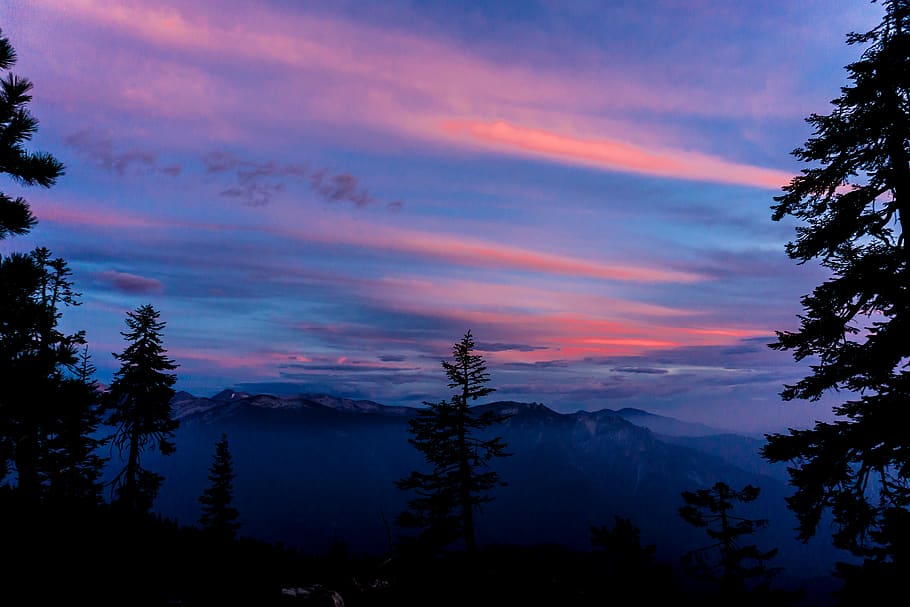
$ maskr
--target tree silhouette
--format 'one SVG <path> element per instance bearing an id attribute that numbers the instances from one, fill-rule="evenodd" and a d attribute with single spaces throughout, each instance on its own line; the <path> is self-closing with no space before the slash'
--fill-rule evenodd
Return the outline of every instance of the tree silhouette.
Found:
<path id="1" fill-rule="evenodd" d="M 590 525 L 590 539 L 593 551 L 589 569 L 586 574 L 588 593 L 595 602 L 585 604 L 605 604 L 615 599 L 617 586 L 635 587 L 639 602 L 643 604 L 657 603 L 662 604 L 678 596 L 671 568 L 664 563 L 656 562 L 656 544 L 642 545 L 639 529 L 630 518 L 615 515 L 613 527 Z"/>
<path id="2" fill-rule="evenodd" d="M 656 550 L 656 546 L 652 544 L 643 546 L 640 539 L 640 529 L 628 518 L 617 515 L 614 518 L 614 525 L 612 529 L 603 525 L 590 527 L 592 546 L 600 548 L 608 558 L 610 567 L 614 573 L 618 573 L 617 578 L 627 577 L 625 573 L 639 574 L 649 567 L 653 562 Z"/>
<path id="3" fill-rule="evenodd" d="M 47 456 L 49 463 L 45 467 L 48 472 L 48 495 L 53 501 L 85 506 L 97 506 L 103 503 L 103 488 L 102 475 L 106 459 L 98 452 L 107 439 L 97 437 L 97 431 L 102 420 L 101 403 L 101 393 L 93 376 L 97 368 L 91 363 L 88 346 L 84 346 L 73 375 L 62 382 L 56 410 L 57 427 L 48 440 Z"/>
<path id="4" fill-rule="evenodd" d="M 219 540 L 234 540 L 240 525 L 238 521 L 239 513 L 236 508 L 232 505 L 234 496 L 233 482 L 235 475 L 227 434 L 222 434 L 221 438 L 216 442 L 215 451 L 208 478 L 211 484 L 203 493 L 199 499 L 202 506 L 202 513 L 199 522 L 201 527 Z"/>
<path id="5" fill-rule="evenodd" d="M 50 187 L 63 172 L 63 166 L 56 158 L 46 153 L 27 151 L 22 145 L 30 140 L 37 130 L 38 122 L 30 113 L 27 107 L 32 98 L 29 93 L 33 87 L 30 81 L 8 72 L 0 81 L 0 172 L 8 174 L 16 181 L 23 184 Z M 11 235 L 21 235 L 29 232 L 36 222 L 28 204 L 22 197 L 12 198 L 0 192 L 0 241 Z M 0 70 L 10 70 L 18 59 L 11 42 L 0 31 Z"/>
<path id="6" fill-rule="evenodd" d="M 49 302 L 40 300 L 42 285 L 55 278 L 63 280 L 62 285 L 69 290 L 68 269 L 61 259 L 51 261 L 47 249 L 37 249 L 28 255 L 16 253 L 0 258 L 0 383 L 4 387 L 0 400 L 0 482 L 9 476 L 11 462 L 15 463 L 18 494 L 24 497 L 37 498 L 41 492 L 40 459 L 44 435 L 49 431 L 46 405 L 53 392 L 48 385 L 59 379 L 60 366 L 68 363 L 65 345 L 48 341 L 48 330 L 54 331 L 59 314 L 56 306 L 47 304 L 73 305 L 76 297 Z M 0 171 L 21 185 L 50 187 L 63 172 L 63 165 L 50 154 L 27 151 L 24 146 L 37 131 L 37 120 L 28 112 L 32 83 L 9 72 L 18 58 L 10 40 L 0 32 L 0 70 L 8 72 L 0 80 Z M 27 202 L 21 197 L 12 198 L 0 191 L 0 240 L 28 233 L 36 222 Z M 48 262 L 57 265 L 55 274 Z M 60 354 L 59 360 L 52 360 L 54 354 Z"/>
<path id="7" fill-rule="evenodd" d="M 420 538 L 430 550 L 444 547 L 461 538 L 469 555 L 476 551 L 474 510 L 493 499 L 489 493 L 494 487 L 502 485 L 497 471 L 486 469 L 493 458 L 504 457 L 506 445 L 501 437 L 481 438 L 478 434 L 489 427 L 502 422 L 509 417 L 489 410 L 478 414 L 468 403 L 496 391 L 488 386 L 489 376 L 482 356 L 474 353 L 475 345 L 470 329 L 452 348 L 452 362 L 443 361 L 442 365 L 449 380 L 448 387 L 457 389 L 451 399 L 435 403 L 427 402 L 409 422 L 410 443 L 423 454 L 426 462 L 433 466 L 430 473 L 414 471 L 396 483 L 399 489 L 415 491 L 417 496 L 408 502 L 409 510 L 399 516 L 397 521 L 401 526 L 422 529 Z"/>
<path id="8" fill-rule="evenodd" d="M 129 343 L 122 353 L 113 356 L 122 363 L 108 390 L 105 407 L 110 411 L 105 422 L 115 429 L 111 439 L 122 457 L 126 451 L 126 464 L 113 481 L 116 504 L 129 512 L 144 513 L 151 509 L 164 477 L 145 469 L 141 465 L 141 453 L 147 449 L 156 449 L 163 455 L 170 455 L 175 451 L 174 434 L 179 424 L 173 416 L 171 401 L 175 393 L 173 386 L 177 379 L 176 375 L 168 372 L 177 368 L 175 362 L 167 357 L 162 342 L 162 332 L 166 324 L 159 320 L 160 314 L 152 305 L 143 305 L 127 314 L 126 324 L 130 330 L 121 333 Z"/>
<path id="9" fill-rule="evenodd" d="M 835 422 L 817 422 L 813 428 L 770 435 L 761 454 L 771 462 L 790 462 L 790 483 L 797 489 L 787 502 L 798 518 L 798 537 L 806 542 L 815 534 L 822 514 L 829 510 L 834 519 L 833 544 L 858 556 L 892 567 L 900 560 L 895 542 L 906 541 L 891 532 L 904 526 L 910 502 L 910 435 L 906 432 L 910 394 L 910 259 L 906 231 L 910 213 L 910 1 L 885 0 L 883 21 L 865 34 L 849 33 L 846 43 L 866 45 L 860 58 L 846 67 L 850 84 L 843 86 L 830 115 L 811 115 L 807 120 L 816 131 L 793 155 L 810 165 L 783 188 L 783 194 L 775 198 L 773 220 L 791 216 L 801 221 L 795 240 L 787 245 L 787 254 L 801 264 L 816 259 L 830 271 L 830 277 L 801 299 L 804 311 L 797 331 L 778 331 L 774 349 L 791 351 L 796 361 L 811 361 L 811 374 L 782 391 L 783 400 L 802 399 L 817 401 L 825 394 L 850 394 L 834 408 Z M 910 570 L 905 558 L 902 571 Z"/>
<path id="10" fill-rule="evenodd" d="M 77 346 L 84 343 L 84 333 L 64 334 L 59 327 L 62 307 L 77 305 L 78 294 L 73 289 L 67 264 L 61 258 L 54 258 L 46 248 L 37 248 L 29 254 L 14 253 L 0 259 L 0 321 L 0 381 L 4 387 L 0 400 L 0 463 L 12 461 L 15 468 L 16 489 L 20 497 L 29 500 L 42 499 L 50 475 L 54 472 L 54 465 L 48 455 L 51 438 L 60 432 L 68 404 L 64 402 L 67 372 L 77 364 Z M 3 466 L 4 477 L 9 471 L 8 466 Z"/>
<path id="11" fill-rule="evenodd" d="M 703 528 L 713 543 L 686 553 L 683 557 L 683 564 L 697 576 L 717 586 L 722 602 L 735 601 L 741 605 L 758 596 L 767 601 L 771 579 L 780 569 L 767 567 L 766 563 L 778 553 L 777 548 L 762 552 L 754 545 L 743 545 L 740 539 L 766 527 L 767 519 L 749 519 L 733 514 L 734 503 L 750 503 L 759 497 L 760 489 L 749 484 L 739 491 L 732 490 L 726 483 L 716 482 L 712 488 L 681 493 L 686 504 L 678 509 L 683 520 L 696 527 Z"/>

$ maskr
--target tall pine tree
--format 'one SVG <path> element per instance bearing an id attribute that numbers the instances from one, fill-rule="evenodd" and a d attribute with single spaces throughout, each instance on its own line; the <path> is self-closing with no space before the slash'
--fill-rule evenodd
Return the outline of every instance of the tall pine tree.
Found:
<path id="1" fill-rule="evenodd" d="M 174 434 L 179 425 L 173 414 L 171 403 L 177 376 L 170 372 L 178 367 L 167 355 L 161 338 L 165 323 L 159 320 L 160 314 L 152 305 L 143 305 L 127 314 L 126 324 L 129 330 L 121 333 L 128 343 L 123 352 L 113 356 L 122 363 L 109 388 L 106 399 L 107 418 L 106 423 L 114 428 L 112 440 L 125 464 L 114 480 L 115 504 L 128 512 L 145 513 L 151 509 L 164 477 L 141 466 L 141 454 L 148 449 L 157 450 L 163 455 L 171 455 L 175 452 Z"/>
<path id="2" fill-rule="evenodd" d="M 82 352 L 72 374 L 62 381 L 56 408 L 56 427 L 50 436 L 47 445 L 48 494 L 50 499 L 56 502 L 80 506 L 100 506 L 103 502 L 103 470 L 106 460 L 101 454 L 100 449 L 107 441 L 97 433 L 102 420 L 101 403 L 101 392 L 94 378 L 96 368 L 91 362 L 87 346 L 83 346 Z"/>
<path id="3" fill-rule="evenodd" d="M 415 492 L 418 496 L 408 501 L 409 509 L 397 518 L 401 526 L 421 529 L 420 539 L 431 550 L 441 549 L 461 538 L 468 554 L 476 552 L 475 510 L 493 499 L 489 491 L 502 484 L 498 472 L 487 469 L 492 459 L 506 456 L 506 445 L 501 437 L 485 438 L 478 435 L 488 428 L 508 418 L 489 409 L 478 414 L 468 403 L 496 391 L 486 385 L 489 381 L 486 365 L 481 355 L 475 353 L 475 343 L 470 330 L 452 347 L 452 361 L 442 361 L 449 382 L 448 387 L 456 389 L 451 399 L 435 403 L 425 402 L 427 408 L 419 410 L 409 423 L 410 443 L 423 454 L 426 462 L 432 466 L 431 472 L 414 471 L 396 483 L 400 489 Z"/>
<path id="4" fill-rule="evenodd" d="M 43 497 L 50 474 L 55 473 L 47 452 L 51 449 L 50 439 L 61 431 L 67 405 L 65 390 L 68 373 L 77 363 L 77 346 L 84 343 L 84 333 L 64 334 L 59 327 L 63 307 L 77 305 L 77 295 L 70 280 L 71 272 L 63 259 L 53 257 L 48 249 L 38 248 L 28 255 L 15 253 L 0 260 L 0 357 L 0 380 L 5 388 L 0 398 L 0 447 L 14 465 L 17 493 L 24 499 L 35 500 Z"/>
<path id="5" fill-rule="evenodd" d="M 233 506 L 235 473 L 227 435 L 222 433 L 221 438 L 216 442 L 214 454 L 208 477 L 210 484 L 199 498 L 202 510 L 199 522 L 203 529 L 220 541 L 230 541 L 236 538 L 236 534 L 240 527 L 238 510 Z"/>
<path id="6" fill-rule="evenodd" d="M 40 301 L 41 288 L 49 281 L 62 278 L 67 288 L 65 263 L 61 260 L 51 260 L 45 249 L 37 249 L 29 255 L 16 253 L 0 258 L 0 383 L 4 388 L 0 397 L 0 482 L 8 478 L 13 464 L 19 494 L 30 499 L 39 497 L 41 490 L 39 461 L 48 421 L 46 405 L 53 394 L 48 385 L 60 376 L 60 365 L 68 364 L 66 347 L 48 340 L 49 332 L 56 330 L 57 309 L 50 300 Z M 0 30 L 0 70 L 7 72 L 0 80 L 0 172 L 21 185 L 51 187 L 63 173 L 63 165 L 49 153 L 28 151 L 25 146 L 36 133 L 38 123 L 29 110 L 31 82 L 12 73 L 17 57 L 14 47 Z M 29 232 L 37 221 L 23 197 L 12 197 L 0 192 L 0 240 Z M 74 298 L 69 301 L 57 300 L 62 306 L 74 303 Z M 57 264 L 56 275 L 48 262 Z M 60 355 L 61 360 L 52 360 L 55 355 Z"/>
<path id="7" fill-rule="evenodd" d="M 27 106 L 32 100 L 30 92 L 34 85 L 28 80 L 8 72 L 0 81 L 0 173 L 6 173 L 19 183 L 49 187 L 63 174 L 63 165 L 50 154 L 39 152 L 29 152 L 24 146 L 33 136 L 37 130 L 38 120 L 32 116 Z M 0 241 L 11 235 L 24 234 L 31 230 L 36 221 L 26 200 L 21 197 L 12 198 L 0 191 Z M 11 70 L 17 59 L 16 52 L 9 40 L 0 31 L 0 70 Z"/>
<path id="8" fill-rule="evenodd" d="M 791 216 L 800 221 L 795 240 L 787 245 L 787 254 L 799 263 L 817 260 L 830 271 L 830 277 L 801 299 L 803 310 L 797 331 L 779 331 L 772 348 L 791 351 L 796 360 L 811 362 L 811 374 L 783 389 L 782 398 L 817 401 L 826 393 L 838 398 L 835 421 L 770 436 L 762 453 L 771 462 L 790 462 L 790 481 L 796 490 L 787 502 L 799 519 L 798 538 L 808 541 L 815 533 L 824 512 L 833 514 L 835 545 L 882 567 L 877 575 L 887 573 L 901 590 L 910 568 L 910 435 L 906 431 L 910 417 L 910 254 L 907 243 L 910 220 L 910 0 L 885 0 L 883 20 L 869 32 L 848 34 L 847 44 L 865 46 L 860 58 L 846 67 L 850 83 L 842 87 L 830 114 L 809 116 L 814 133 L 793 155 L 808 164 L 775 198 L 773 220 Z"/>
<path id="9" fill-rule="evenodd" d="M 761 552 L 755 544 L 743 544 L 741 539 L 768 526 L 767 519 L 751 519 L 735 514 L 733 510 L 736 503 L 744 504 L 755 501 L 761 492 L 759 488 L 747 484 L 741 491 L 732 490 L 726 483 L 716 482 L 712 488 L 682 493 L 685 505 L 678 509 L 683 520 L 696 527 L 704 529 L 712 543 L 689 552 L 683 556 L 683 562 L 694 574 L 715 585 L 719 592 L 720 604 L 759 605 L 768 604 L 770 597 L 775 596 L 774 604 L 784 605 L 796 598 L 782 593 L 773 593 L 770 587 L 771 579 L 781 570 L 767 566 L 768 561 L 778 553 L 777 548 Z"/>

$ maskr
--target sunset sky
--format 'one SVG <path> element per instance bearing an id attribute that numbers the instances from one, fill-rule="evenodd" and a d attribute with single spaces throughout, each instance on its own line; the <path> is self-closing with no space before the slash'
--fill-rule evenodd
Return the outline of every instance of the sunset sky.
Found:
<path id="1" fill-rule="evenodd" d="M 149 302 L 161 311 L 167 352 L 179 364 L 177 388 L 207 397 L 225 388 L 276 393 L 319 392 L 409 406 L 449 396 L 441 361 L 469 328 L 488 363 L 495 398 L 541 402 L 559 411 L 634 408 L 747 432 L 779 431 L 830 418 L 830 404 L 782 403 L 781 385 L 805 374 L 788 353 L 769 349 L 775 330 L 796 329 L 800 297 L 826 276 L 816 264 L 798 265 L 783 252 L 796 223 L 771 221 L 772 198 L 803 166 L 789 154 L 811 134 L 806 115 L 827 112 L 860 48 L 845 45 L 846 34 L 878 23 L 882 7 L 862 0 L 658 1 L 384 2 L 5 0 L 0 7 L 0 26 L 20 56 L 13 72 L 34 82 L 32 112 L 41 122 L 31 149 L 52 152 L 67 172 L 51 189 L 21 188 L 1 177 L 0 190 L 28 198 L 40 223 L 30 236 L 0 241 L 2 254 L 42 245 L 69 261 L 83 305 L 64 312 L 67 329 L 85 329 L 100 381 L 111 381 L 127 311 Z"/>

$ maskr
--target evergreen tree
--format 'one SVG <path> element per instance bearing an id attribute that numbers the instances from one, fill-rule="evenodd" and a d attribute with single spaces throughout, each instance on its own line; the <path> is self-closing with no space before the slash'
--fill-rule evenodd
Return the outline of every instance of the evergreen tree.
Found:
<path id="1" fill-rule="evenodd" d="M 869 32 L 848 34 L 847 43 L 865 46 L 860 58 L 846 67 L 850 83 L 842 88 L 829 115 L 811 115 L 807 120 L 815 132 L 793 155 L 812 166 L 801 171 L 775 199 L 773 220 L 791 216 L 802 222 L 786 252 L 799 263 L 818 260 L 831 276 L 801 300 L 804 311 L 797 331 L 779 331 L 772 348 L 791 351 L 795 359 L 812 362 L 810 375 L 782 390 L 783 399 L 817 401 L 825 394 L 845 396 L 835 407 L 836 421 L 815 423 L 814 427 L 770 435 L 762 453 L 771 462 L 790 462 L 790 480 L 796 491 L 787 500 L 798 519 L 798 537 L 806 542 L 815 534 L 823 512 L 830 511 L 834 521 L 833 544 L 894 571 L 896 581 L 901 587 L 910 569 L 905 532 L 910 504 L 910 434 L 906 432 L 910 399 L 910 252 L 907 245 L 907 228 L 910 221 L 910 0 L 883 0 L 884 19 Z"/>
<path id="2" fill-rule="evenodd" d="M 629 579 L 629 574 L 639 576 L 652 564 L 655 556 L 656 546 L 652 544 L 643 546 L 640 539 L 640 530 L 630 519 L 616 515 L 612 530 L 606 526 L 590 526 L 592 546 L 600 548 L 608 558 L 613 575 L 618 579 Z"/>
<path id="3" fill-rule="evenodd" d="M 233 483 L 235 476 L 227 435 L 223 433 L 220 440 L 216 442 L 215 451 L 208 478 L 211 484 L 199 498 L 202 508 L 202 512 L 199 522 L 201 527 L 220 540 L 234 540 L 240 525 L 238 521 L 239 513 L 233 505 L 234 492 Z"/>
<path id="4" fill-rule="evenodd" d="M 56 348 L 52 342 L 45 343 L 44 356 L 38 353 L 40 341 L 48 336 L 41 329 L 55 328 L 56 308 L 51 311 L 35 299 L 43 282 L 48 280 L 46 260 L 35 259 L 42 248 L 29 255 L 16 253 L 0 258 L 0 385 L 5 386 L 0 401 L 0 481 L 6 480 L 11 471 L 10 464 L 15 460 L 17 483 L 20 493 L 36 497 L 40 492 L 38 463 L 45 420 L 40 419 L 42 398 L 52 395 L 45 383 L 59 371 L 55 361 L 49 361 L 48 352 L 65 353 L 65 348 Z M 24 146 L 37 131 L 37 120 L 28 112 L 32 83 L 9 72 L 17 60 L 16 51 L 0 30 L 0 70 L 8 71 L 0 81 L 0 171 L 21 185 L 50 187 L 63 172 L 63 165 L 50 154 L 27 151 Z M 27 202 L 21 197 L 12 198 L 0 191 L 0 240 L 29 232 L 36 222 Z M 36 382 L 37 392 L 28 393 L 29 382 Z M 68 272 L 62 260 L 55 260 L 59 267 Z"/>
<path id="5" fill-rule="evenodd" d="M 62 382 L 57 404 L 56 428 L 49 438 L 47 451 L 48 495 L 53 501 L 74 503 L 86 506 L 100 506 L 103 502 L 102 492 L 103 488 L 102 475 L 106 459 L 98 452 L 107 440 L 96 436 L 101 420 L 101 393 L 94 379 L 96 368 L 91 362 L 88 347 L 84 346 L 73 374 Z"/>
<path id="6" fill-rule="evenodd" d="M 688 523 L 699 528 L 705 528 L 706 533 L 713 543 L 689 552 L 683 556 L 683 563 L 697 576 L 716 585 L 723 603 L 749 604 L 753 601 L 768 601 L 771 578 L 780 571 L 765 564 L 778 553 L 777 548 L 762 552 L 754 545 L 741 545 L 741 538 L 766 527 L 767 519 L 751 519 L 735 515 L 733 511 L 734 503 L 748 503 L 754 501 L 761 493 L 759 488 L 747 484 L 741 491 L 732 490 L 726 483 L 716 482 L 712 488 L 681 493 L 686 504 L 679 509 L 679 515 Z"/>
<path id="7" fill-rule="evenodd" d="M 5 78 L 0 79 L 0 173 L 6 173 L 19 183 L 49 187 L 63 174 L 63 166 L 56 158 L 46 153 L 27 151 L 23 146 L 36 132 L 38 122 L 30 113 L 27 107 L 32 98 L 29 93 L 33 87 L 30 81 L 8 72 Z M 28 233 L 36 222 L 28 204 L 22 197 L 13 198 L 0 192 L 0 241 L 11 235 Z M 0 32 L 0 70 L 11 70 L 17 59 L 16 53 L 9 40 Z"/>
<path id="8" fill-rule="evenodd" d="M 615 599 L 617 586 L 635 587 L 640 604 L 665 604 L 676 596 L 678 590 L 674 582 L 671 568 L 664 563 L 658 563 L 656 559 L 656 544 L 641 544 L 640 530 L 630 518 L 615 515 L 613 527 L 590 525 L 590 542 L 594 549 L 586 577 L 589 581 L 589 593 L 593 602 L 585 604 L 606 604 Z"/>
<path id="9" fill-rule="evenodd" d="M 84 342 L 84 333 L 64 334 L 59 327 L 62 307 L 78 305 L 78 294 L 74 291 L 70 278 L 71 272 L 63 259 L 53 257 L 46 248 L 38 248 L 28 255 L 15 253 L 0 260 L 0 379 L 5 387 L 0 399 L 0 459 L 11 460 L 14 465 L 17 491 L 21 497 L 32 500 L 41 498 L 46 488 L 48 477 L 54 470 L 48 455 L 51 437 L 60 431 L 67 371 L 77 363 L 76 347 Z"/>
<path id="10" fill-rule="evenodd" d="M 432 466 L 432 472 L 413 471 L 395 484 L 401 489 L 416 492 L 417 496 L 408 502 L 409 510 L 397 518 L 401 526 L 421 529 L 420 538 L 430 550 L 439 549 L 461 538 L 468 553 L 476 552 L 474 511 L 494 498 L 489 493 L 494 487 L 504 485 L 496 471 L 487 469 L 492 459 L 509 455 L 505 451 L 506 445 L 501 437 L 483 438 L 478 435 L 493 425 L 506 421 L 508 416 L 489 410 L 479 413 L 468 404 L 496 390 L 487 386 L 489 376 L 482 356 L 474 353 L 475 344 L 470 330 L 453 346 L 451 362 L 443 360 L 442 365 L 449 381 L 448 387 L 456 389 L 453 398 L 435 403 L 429 402 L 409 421 L 410 443 L 423 454 L 426 462 Z"/>
<path id="11" fill-rule="evenodd" d="M 109 388 L 105 406 L 109 412 L 105 421 L 114 428 L 112 439 L 122 458 L 126 452 L 126 463 L 114 480 L 115 504 L 129 512 L 146 513 L 151 509 L 164 477 L 141 467 L 141 454 L 147 449 L 157 450 L 163 455 L 171 455 L 175 452 L 174 434 L 179 424 L 173 416 L 171 402 L 177 377 L 171 373 L 177 366 L 174 361 L 168 358 L 162 342 L 163 321 L 159 321 L 160 314 L 152 305 L 143 305 L 127 314 L 126 324 L 129 330 L 121 333 L 128 343 L 123 352 L 113 356 L 122 363 Z"/>

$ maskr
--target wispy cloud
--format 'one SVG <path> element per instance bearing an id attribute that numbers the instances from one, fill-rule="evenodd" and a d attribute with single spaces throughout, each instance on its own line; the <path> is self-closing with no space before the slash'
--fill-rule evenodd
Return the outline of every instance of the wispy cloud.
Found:
<path id="1" fill-rule="evenodd" d="M 696 273 L 679 270 L 639 266 L 618 263 L 612 264 L 590 260 L 575 256 L 552 253 L 475 238 L 442 233 L 374 225 L 358 230 L 352 225 L 352 231 L 335 231 L 318 233 L 287 230 L 288 235 L 297 234 L 317 241 L 343 243 L 411 254 L 424 258 L 482 268 L 506 268 L 538 273 L 580 277 L 604 280 L 649 283 L 674 282 L 687 283 L 701 281 L 704 277 Z"/>
<path id="2" fill-rule="evenodd" d="M 490 122 L 472 121 L 446 121 L 441 124 L 441 130 L 454 137 L 464 139 L 503 153 L 526 155 L 562 162 L 585 165 L 608 170 L 682 179 L 754 186 L 777 190 L 790 181 L 792 175 L 784 172 L 729 162 L 724 159 L 690 151 L 667 149 L 652 149 L 612 139 L 585 139 L 554 132 L 519 126 L 503 121 Z"/>
<path id="3" fill-rule="evenodd" d="M 615 367 L 612 371 L 619 373 L 646 374 L 665 374 L 669 372 L 667 369 L 650 367 Z"/>
<path id="4" fill-rule="evenodd" d="M 68 135 L 64 137 L 64 143 L 105 171 L 121 176 L 131 173 L 144 174 L 161 174 L 173 176 L 178 176 L 183 168 L 177 163 L 164 164 L 159 161 L 157 152 L 137 149 L 125 150 L 117 150 L 109 137 L 88 129 L 84 129 Z"/>
<path id="5" fill-rule="evenodd" d="M 350 202 L 356 207 L 363 207 L 375 202 L 374 196 L 361 186 L 357 177 L 347 172 L 335 173 L 323 168 L 311 169 L 307 163 L 279 163 L 272 161 L 259 162 L 241 159 L 221 150 L 211 152 L 203 157 L 203 163 L 207 174 L 231 173 L 237 182 L 225 188 L 219 193 L 223 196 L 240 199 L 247 205 L 257 207 L 266 205 L 277 195 L 286 190 L 286 179 L 307 183 L 312 191 L 322 200 L 329 203 Z M 403 203 L 398 200 L 388 204 L 390 210 L 400 210 Z"/>
<path id="6" fill-rule="evenodd" d="M 538 346 L 526 344 L 492 342 L 477 342 L 476 347 L 479 351 L 486 352 L 498 352 L 509 351 L 530 352 L 538 350 L 547 350 L 548 348 L 544 346 Z"/>
<path id="7" fill-rule="evenodd" d="M 681 148 L 679 136 L 621 114 L 647 111 L 659 116 L 751 115 L 755 110 L 748 93 L 727 87 L 707 90 L 669 78 L 657 84 L 643 79 L 635 65 L 588 66 L 577 73 L 518 63 L 505 64 L 445 42 L 410 32 L 386 30 L 349 20 L 310 13 L 293 14 L 259 6 L 255 20 L 228 20 L 206 11 L 207 4 L 142 6 L 126 4 L 113 7 L 99 0 L 80 0 L 63 4 L 53 0 L 40 2 L 58 16 L 95 26 L 106 36 L 116 36 L 128 52 L 155 60 L 121 65 L 130 84 L 93 101 L 110 104 L 106 98 L 119 99 L 123 110 L 134 104 L 138 113 L 183 117 L 194 129 L 207 128 L 209 138 L 222 140 L 257 135 L 279 121 L 287 132 L 306 133 L 314 119 L 334 125 L 340 134 L 361 131 L 370 138 L 390 136 L 437 146 L 475 149 L 479 146 L 502 153 L 610 170 L 683 179 L 776 188 L 789 181 L 786 173 L 699 152 L 697 143 Z M 371 198 L 341 171 L 314 188 L 330 199 L 366 204 Z M 247 190 L 237 185 L 227 195 L 245 196 L 261 205 L 276 190 L 265 185 Z M 236 87 L 237 75 L 217 75 L 224 61 L 245 68 L 247 90 Z M 167 70 L 168 55 L 180 51 L 181 60 Z M 787 106 L 769 97 L 765 112 Z M 269 104 L 262 105 L 262 88 L 270 90 Z"/>

